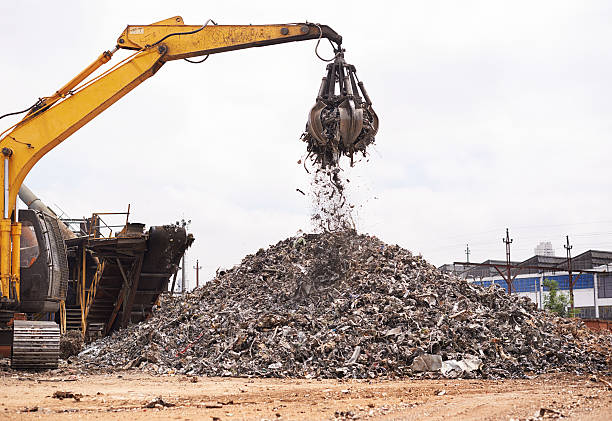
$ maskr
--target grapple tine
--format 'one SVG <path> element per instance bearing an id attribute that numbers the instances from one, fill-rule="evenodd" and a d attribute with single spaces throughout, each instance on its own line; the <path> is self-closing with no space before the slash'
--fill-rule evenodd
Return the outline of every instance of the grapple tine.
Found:
<path id="1" fill-rule="evenodd" d="M 359 135 L 363 125 L 363 110 L 355 108 L 355 104 L 353 100 L 349 98 L 347 98 L 338 106 L 340 117 L 339 131 L 342 142 L 347 147 L 353 144 Z"/>
<path id="2" fill-rule="evenodd" d="M 371 106 L 369 106 L 368 109 L 373 121 L 372 120 L 372 125 L 373 131 L 371 134 L 371 136 L 375 136 L 377 133 L 379 125 L 379 120 L 377 115 Z"/>
<path id="3" fill-rule="evenodd" d="M 348 72 L 344 79 L 347 98 L 340 106 L 340 110 L 348 104 L 350 119 L 344 123 L 348 124 L 348 128 L 345 128 L 345 134 L 342 139 L 345 146 L 348 148 L 353 145 L 360 133 L 363 127 L 363 111 L 360 105 L 361 104 L 355 105 L 355 98 L 350 77 L 350 66 L 347 66 Z M 340 125 L 342 126 L 343 121 L 341 117 Z"/>
<path id="4" fill-rule="evenodd" d="M 379 120 L 377 115 L 373 109 L 371 100 L 366 90 L 363 82 L 359 80 L 358 86 L 365 100 L 366 104 L 366 108 L 372 119 L 372 125 L 373 133 L 371 133 L 371 136 L 375 136 L 377 133 L 379 125 Z"/>
<path id="5" fill-rule="evenodd" d="M 352 121 L 352 129 L 354 138 L 353 139 L 351 143 L 354 143 L 356 138 L 359 136 L 362 130 L 363 126 L 363 109 L 359 108 L 358 107 L 355 111 L 354 117 Z"/>
<path id="6" fill-rule="evenodd" d="M 321 113 L 326 105 L 321 101 L 317 101 L 309 113 L 307 125 L 307 129 L 311 136 L 315 138 L 322 146 L 328 143 L 328 139 L 323 135 L 323 126 L 321 120 Z"/>

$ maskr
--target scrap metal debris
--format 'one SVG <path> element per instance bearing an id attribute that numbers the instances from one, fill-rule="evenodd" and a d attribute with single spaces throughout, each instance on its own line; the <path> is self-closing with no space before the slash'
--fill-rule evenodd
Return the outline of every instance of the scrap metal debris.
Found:
<path id="1" fill-rule="evenodd" d="M 70 392 L 71 391 L 60 391 L 58 390 L 54 392 L 54 394 L 50 397 L 61 400 L 73 398 L 76 401 L 80 401 L 83 396 L 82 394 Z"/>
<path id="2" fill-rule="evenodd" d="M 154 399 L 148 402 L 143 405 L 143 408 L 157 408 L 172 407 L 177 406 L 173 403 L 170 403 L 163 400 L 161 396 L 159 396 Z"/>
<path id="3" fill-rule="evenodd" d="M 83 338 L 80 331 L 71 330 L 60 336 L 60 358 L 65 360 L 72 356 L 76 355 L 81 352 L 83 344 Z"/>
<path id="4" fill-rule="evenodd" d="M 423 259 L 396 245 L 388 245 L 376 238 L 347 230 L 292 237 L 244 258 L 241 264 L 218 273 L 217 277 L 192 293 L 181 297 L 166 297 L 151 318 L 93 343 L 78 356 L 82 368 L 132 368 L 154 373 L 181 373 L 190 375 L 322 378 L 473 377 L 492 378 L 525 377 L 547 372 L 609 373 L 607 361 L 612 347 L 610 335 L 595 335 L 579 321 L 560 318 L 540 310 L 527 298 L 509 295 L 499 286 L 484 288 L 442 273 Z"/>
<path id="5" fill-rule="evenodd" d="M 311 188 L 311 220 L 313 228 L 316 232 L 328 232 L 341 231 L 355 228 L 355 224 L 352 216 L 354 206 L 347 201 L 344 185 L 340 176 L 342 170 L 338 167 L 330 168 L 319 167 L 312 175 Z"/>

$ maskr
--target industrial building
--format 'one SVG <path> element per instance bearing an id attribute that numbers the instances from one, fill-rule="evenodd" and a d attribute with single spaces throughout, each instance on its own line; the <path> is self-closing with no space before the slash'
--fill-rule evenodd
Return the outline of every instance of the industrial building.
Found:
<path id="1" fill-rule="evenodd" d="M 578 316 L 583 318 L 612 320 L 612 251 L 589 250 L 575 257 L 568 262 L 567 258 L 548 255 L 536 255 L 522 262 L 510 262 L 510 272 L 512 280 L 512 293 L 530 298 L 541 309 L 549 290 L 543 284 L 545 279 L 556 280 L 562 293 L 569 294 L 570 286 L 570 272 L 574 283 L 573 287 L 574 297 L 574 306 Z M 481 263 L 470 265 L 465 264 L 459 265 L 447 264 L 438 268 L 445 272 L 451 272 L 476 284 L 486 287 L 495 284 L 507 290 L 507 282 L 508 262 L 499 260 L 487 260 Z"/>

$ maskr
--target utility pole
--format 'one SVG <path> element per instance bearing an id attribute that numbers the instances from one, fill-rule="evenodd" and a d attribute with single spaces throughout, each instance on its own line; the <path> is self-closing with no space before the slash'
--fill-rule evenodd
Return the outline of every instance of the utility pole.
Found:
<path id="1" fill-rule="evenodd" d="M 574 310 L 574 296 L 573 287 L 575 282 L 572 275 L 572 262 L 571 251 L 572 247 L 569 242 L 569 237 L 570 236 L 566 235 L 566 245 L 564 245 L 567 255 L 568 274 L 568 278 L 570 297 L 570 301 L 571 315 L 573 318 Z"/>
<path id="2" fill-rule="evenodd" d="M 470 260 L 469 262 L 469 257 L 470 253 L 469 244 L 466 244 L 466 251 L 465 249 L 466 256 L 466 260 L 469 264 Z"/>
<path id="3" fill-rule="evenodd" d="M 181 284 L 181 294 L 184 294 L 186 291 L 186 268 L 185 255 L 185 251 L 182 257 L 181 271 L 182 275 Z M 180 219 L 182 220 L 176 222 L 176 226 L 182 227 L 187 231 L 188 226 L 191 224 L 191 220 Z"/>
<path id="4" fill-rule="evenodd" d="M 194 268 L 196 271 L 196 288 L 199 288 L 199 270 L 203 268 L 199 265 L 199 259 L 197 259 L 196 262 L 196 266 L 194 266 Z"/>
<path id="5" fill-rule="evenodd" d="M 506 281 L 507 285 L 508 293 L 510 296 L 512 293 L 512 285 L 511 268 L 510 249 L 510 245 L 513 241 L 514 240 L 509 238 L 509 231 L 507 227 L 506 230 L 506 237 L 502 239 L 506 246 L 506 253 L 507 273 L 507 277 Z"/>

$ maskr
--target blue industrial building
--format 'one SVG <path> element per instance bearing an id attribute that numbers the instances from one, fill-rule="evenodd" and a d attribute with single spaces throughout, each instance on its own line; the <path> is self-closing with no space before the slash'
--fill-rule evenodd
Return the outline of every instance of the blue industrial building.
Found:
<path id="1" fill-rule="evenodd" d="M 590 250 L 577 256 L 571 260 L 572 277 L 574 278 L 574 305 L 579 317 L 612 320 L 612 252 Z M 566 258 L 550 256 L 534 256 L 522 262 L 512 262 L 511 276 L 515 278 L 511 286 L 513 294 L 529 297 L 533 301 L 541 308 L 549 289 L 542 284 L 546 278 L 556 281 L 561 292 L 568 294 L 570 289 L 568 268 L 570 267 Z M 445 265 L 439 268 L 444 271 L 451 271 L 457 275 L 484 287 L 489 287 L 494 284 L 507 290 L 506 280 L 497 271 L 503 269 L 506 262 L 497 260 L 488 260 L 479 266 L 468 266 L 458 267 L 451 265 Z"/>

